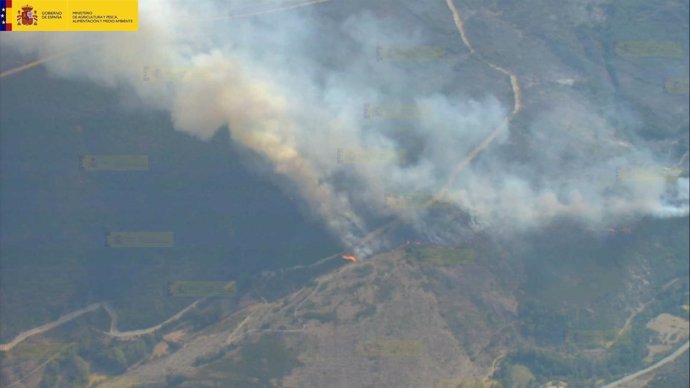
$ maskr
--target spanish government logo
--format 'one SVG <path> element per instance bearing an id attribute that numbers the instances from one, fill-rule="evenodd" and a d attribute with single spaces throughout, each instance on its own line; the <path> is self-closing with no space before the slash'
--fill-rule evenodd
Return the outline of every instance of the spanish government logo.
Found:
<path id="1" fill-rule="evenodd" d="M 17 20 L 18 25 L 37 25 L 38 19 L 38 15 L 36 11 L 34 11 L 33 7 L 29 5 L 24 5 L 18 13 Z"/>
<path id="2" fill-rule="evenodd" d="M 138 31 L 138 0 L 0 0 L 0 32 L 77 31 Z"/>

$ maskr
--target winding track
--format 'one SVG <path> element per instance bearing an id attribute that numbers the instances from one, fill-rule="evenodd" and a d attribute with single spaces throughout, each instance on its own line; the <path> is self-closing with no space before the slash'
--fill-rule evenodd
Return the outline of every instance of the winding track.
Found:
<path id="1" fill-rule="evenodd" d="M 478 52 L 474 48 L 466 32 L 463 19 L 453 0 L 446 0 L 449 9 L 462 41 L 472 56 L 476 57 L 480 61 L 498 72 L 509 77 L 514 99 L 513 109 L 511 113 L 503 119 L 497 127 L 490 131 L 486 138 L 479 143 L 476 147 L 469 152 L 465 158 L 456 165 L 442 188 L 427 202 L 422 207 L 428 207 L 440 202 L 446 195 L 449 189 L 453 184 L 461 172 L 469 165 L 486 149 L 490 146 L 503 131 L 507 129 L 508 124 L 522 111 L 522 93 L 519 80 L 516 74 L 506 69 L 487 60 Z M 366 235 L 357 245 L 363 246 L 373 239 L 402 224 L 400 220 L 394 220 L 380 227 Z"/>
<path id="2" fill-rule="evenodd" d="M 54 328 L 73 320 L 86 313 L 94 311 L 103 306 L 103 303 L 94 303 L 83 308 L 64 315 L 53 321 L 26 331 L 19 333 L 11 342 L 4 344 L 0 344 L 0 351 L 9 351 L 22 342 L 30 337 L 44 333 Z"/>
<path id="3" fill-rule="evenodd" d="M 0 78 L 2 78 L 27 70 L 58 58 L 62 57 L 66 55 L 66 53 L 57 53 L 22 65 L 0 72 Z"/>
<path id="4" fill-rule="evenodd" d="M 203 299 L 203 298 L 195 301 L 174 315 L 162 322 L 158 324 L 144 329 L 140 329 L 122 332 L 119 332 L 112 324 L 111 327 L 110 332 L 104 332 L 106 335 L 117 338 L 124 339 L 134 338 L 140 336 L 153 333 L 158 330 L 163 326 L 168 323 L 176 320 L 180 318 L 189 311 L 197 306 Z M 113 317 L 111 314 L 111 322 Z"/>
<path id="5" fill-rule="evenodd" d="M 508 125 L 522 109 L 522 94 L 518 77 L 512 72 L 487 60 L 478 52 L 474 49 L 466 32 L 463 19 L 453 0 L 445 0 L 452 14 L 455 24 L 463 42 L 472 55 L 488 66 L 500 73 L 509 77 L 514 99 L 514 103 L 512 112 L 502 120 L 502 122 L 488 134 L 486 138 L 469 153 L 464 160 L 457 164 L 444 186 L 427 205 L 431 205 L 437 202 L 444 196 L 455 181 L 460 173 L 482 152 L 491 145 L 502 132 L 507 129 Z"/>
<path id="6" fill-rule="evenodd" d="M 117 314 L 108 304 L 103 302 L 92 304 L 83 308 L 64 315 L 53 321 L 43 325 L 22 332 L 15 337 L 10 343 L 0 344 L 0 351 L 9 351 L 25 340 L 33 336 L 39 335 L 71 321 L 87 313 L 92 312 L 102 307 L 107 312 L 111 319 L 110 331 L 102 333 L 111 337 L 128 339 L 155 332 L 164 325 L 180 318 L 190 310 L 194 308 L 203 299 L 199 299 L 164 321 L 156 325 L 147 328 L 121 332 L 117 330 Z"/>
<path id="7" fill-rule="evenodd" d="M 626 376 L 620 379 L 606 385 L 602 388 L 614 388 L 619 386 L 622 384 L 632 381 L 665 365 L 673 361 L 683 355 L 690 347 L 690 341 L 686 341 L 683 345 L 680 346 L 677 350 L 672 353 L 651 366 L 634 373 Z"/>

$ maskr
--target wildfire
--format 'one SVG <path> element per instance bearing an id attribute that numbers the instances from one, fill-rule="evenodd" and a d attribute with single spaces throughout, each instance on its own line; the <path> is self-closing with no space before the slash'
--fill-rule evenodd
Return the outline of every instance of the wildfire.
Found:
<path id="1" fill-rule="evenodd" d="M 346 254 L 340 256 L 345 260 L 348 260 L 353 262 L 357 262 L 358 260 L 356 256 L 354 255 L 344 255 Z"/>

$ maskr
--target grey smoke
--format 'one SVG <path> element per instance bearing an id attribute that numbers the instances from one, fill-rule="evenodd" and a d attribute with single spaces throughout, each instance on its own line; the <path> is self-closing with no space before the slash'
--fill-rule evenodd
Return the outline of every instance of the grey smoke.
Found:
<path id="1" fill-rule="evenodd" d="M 620 138 L 607 116 L 577 95 L 542 107 L 530 124 L 520 159 L 510 155 L 510 128 L 459 176 L 444 198 L 456 211 L 440 212 L 419 207 L 393 208 L 385 204 L 386 193 L 433 193 L 443 186 L 453 169 L 511 110 L 488 91 L 482 96 L 467 96 L 462 85 L 444 85 L 453 71 L 452 60 L 435 65 L 433 78 L 422 67 L 376 61 L 376 49 L 380 46 L 434 45 L 424 32 L 392 18 L 363 11 L 326 23 L 316 7 L 243 19 L 221 19 L 242 2 L 173 3 L 141 0 L 139 33 L 97 34 L 9 34 L 0 40 L 1 44 L 38 57 L 79 47 L 89 48 L 45 64 L 54 75 L 91 80 L 108 87 L 125 89 L 149 107 L 168 110 L 177 129 L 206 141 L 221 127 L 228 127 L 234 140 L 263 156 L 277 172 L 290 178 L 315 213 L 349 247 L 355 247 L 360 239 L 379 225 L 370 224 L 373 217 L 392 217 L 412 225 L 431 240 L 452 242 L 465 229 L 516 231 L 539 227 L 561 217 L 573 218 L 587 225 L 610 225 L 639 216 L 678 217 L 688 216 L 688 178 L 675 179 L 671 184 L 662 176 L 622 182 L 615 174 L 622 168 L 648 166 L 660 169 L 670 162 L 633 138 Z M 413 157 L 406 162 L 339 164 L 336 157 L 338 148 L 377 150 L 405 149 Z M 367 119 L 362 113 L 364 104 L 414 104 L 430 114 L 404 121 Z M 142 71 L 154 67 L 171 76 L 164 82 L 143 82 Z M 218 19 L 212 23 L 191 23 L 192 15 L 211 15 Z M 456 213 L 472 220 L 470 224 L 458 224 Z M 367 246 L 358 253 L 366 255 L 374 248 Z M 181 32 L 181 24 L 191 28 Z"/>

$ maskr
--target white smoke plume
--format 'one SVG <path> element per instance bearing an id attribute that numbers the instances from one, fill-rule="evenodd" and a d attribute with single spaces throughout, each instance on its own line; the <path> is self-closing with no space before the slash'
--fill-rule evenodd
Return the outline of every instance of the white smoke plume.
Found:
<path id="1" fill-rule="evenodd" d="M 443 241 L 457 238 L 453 223 L 463 214 L 470 218 L 472 228 L 517 231 L 541 226 L 563 216 L 591 225 L 610 225 L 639 216 L 679 217 L 688 216 L 688 179 L 658 174 L 642 178 L 634 172 L 638 166 L 660 171 L 672 161 L 655 153 L 634 137 L 621 138 L 607 117 L 577 93 L 538 109 L 516 146 L 508 129 L 475 161 L 463 170 L 443 198 L 454 210 L 440 212 L 418 206 L 389 206 L 386 195 L 412 193 L 433 194 L 443 187 L 454 168 L 513 109 L 493 95 L 507 91 L 489 89 L 480 96 L 461 85 L 448 84 L 465 53 L 458 36 L 445 60 L 432 64 L 434 68 L 377 60 L 377 47 L 434 45 L 425 31 L 405 21 L 365 11 L 344 12 L 341 19 L 332 15 L 345 6 L 328 3 L 250 17 L 231 17 L 246 13 L 240 1 L 188 3 L 140 1 L 140 32 L 129 33 L 6 34 L 0 41 L 3 47 L 39 57 L 61 52 L 73 52 L 45 65 L 57 76 L 91 80 L 107 87 L 123 89 L 149 107 L 168 110 L 177 129 L 204 140 L 226 126 L 234 141 L 262 155 L 277 171 L 291 179 L 305 200 L 347 247 L 356 248 L 359 240 L 380 225 L 371 224 L 373 219 L 398 219 L 410 224 L 431 239 Z M 413 104 L 423 113 L 408 120 L 376 120 L 362 114 L 366 104 Z M 338 163 L 338 150 L 360 150 L 360 164 Z M 377 160 L 389 150 L 405 150 L 405 160 Z M 143 81 L 145 74 L 162 77 L 162 82 Z M 452 27 L 450 12 L 437 16 Z M 489 69 L 484 77 L 502 77 Z M 622 180 L 620 171 L 634 171 Z M 513 154 L 516 147 L 522 147 L 518 158 Z M 258 10 L 270 9 L 272 4 L 261 5 Z M 359 254 L 369 254 L 368 248 L 360 248 Z"/>

